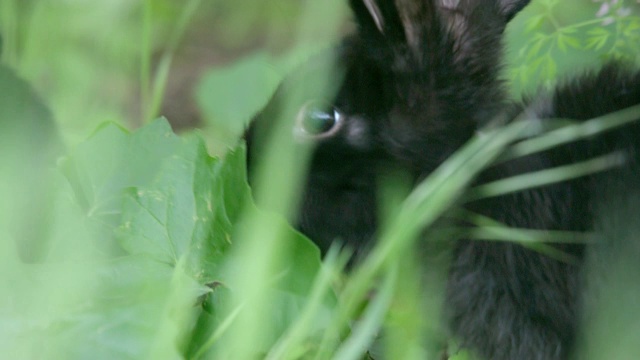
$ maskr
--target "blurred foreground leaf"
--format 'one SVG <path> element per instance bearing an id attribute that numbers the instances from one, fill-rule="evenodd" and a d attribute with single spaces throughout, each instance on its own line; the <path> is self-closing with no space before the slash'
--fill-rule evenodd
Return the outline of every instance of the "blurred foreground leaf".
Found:
<path id="1" fill-rule="evenodd" d="M 0 350 L 10 358 L 33 358 L 96 359 L 183 358 L 198 351 L 216 332 L 222 320 L 230 318 L 222 304 L 235 287 L 228 269 L 241 271 L 247 259 L 230 255 L 237 240 L 235 228 L 246 210 L 255 212 L 246 180 L 244 147 L 239 146 L 229 152 L 223 160 L 209 156 L 202 140 L 196 135 L 182 138 L 175 135 L 165 120 L 158 120 L 132 134 L 113 124 L 104 125 L 90 138 L 76 147 L 60 164 L 68 182 L 57 176 L 55 217 L 51 232 L 53 243 L 48 259 L 38 264 L 25 264 L 19 258 L 15 248 L 8 247 L 4 255 L 7 265 L 0 281 Z M 280 222 L 294 256 L 283 260 L 273 277 L 274 294 L 272 306 L 273 342 L 288 327 L 304 304 L 306 295 L 320 266 L 319 252 L 309 241 L 273 215 L 267 215 Z"/>

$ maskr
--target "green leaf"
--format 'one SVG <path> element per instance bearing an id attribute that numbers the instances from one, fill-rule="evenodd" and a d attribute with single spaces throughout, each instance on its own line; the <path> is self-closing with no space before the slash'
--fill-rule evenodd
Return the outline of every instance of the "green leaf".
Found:
<path id="1" fill-rule="evenodd" d="M 578 31 L 576 28 L 572 27 L 563 27 L 558 30 L 558 33 L 563 34 L 574 34 Z"/>
<path id="2" fill-rule="evenodd" d="M 272 59 L 264 53 L 258 53 L 235 63 L 231 66 L 213 69 L 207 73 L 199 85 L 196 94 L 197 103 L 204 113 L 206 121 L 218 128 L 223 128 L 227 133 L 237 134 L 241 133 L 247 123 L 258 110 L 266 104 L 281 79 L 281 76 Z"/>
<path id="3" fill-rule="evenodd" d="M 556 6 L 559 1 L 560 0 L 540 0 L 540 3 L 545 5 L 545 6 L 549 8 L 554 8 L 552 7 Z"/>
<path id="4" fill-rule="evenodd" d="M 575 38 L 576 37 L 568 36 L 563 34 L 559 34 L 557 39 L 558 47 L 564 52 L 568 51 L 567 50 L 567 45 L 572 48 L 575 49 L 580 49 L 581 47 L 579 39 Z"/>
<path id="5" fill-rule="evenodd" d="M 61 140 L 51 113 L 33 89 L 11 69 L 0 64 L 0 195 L 2 201 L 0 208 L 0 235 L 5 245 L 16 244 L 21 258 L 27 261 L 38 261 L 45 257 L 50 247 L 51 242 L 48 233 L 54 216 L 53 207 L 53 198 L 50 194 L 56 179 L 51 169 L 55 158 L 61 155 L 63 149 Z M 0 252 L 6 252 L 0 245 Z M 6 52 L 3 59 L 7 61 Z"/>
<path id="6" fill-rule="evenodd" d="M 601 50 L 602 48 L 606 43 L 608 39 L 608 37 L 604 36 L 600 37 L 592 37 L 587 40 L 586 44 L 586 48 L 589 49 Z"/>
<path id="7" fill-rule="evenodd" d="M 539 30 L 541 28 L 543 21 L 544 23 L 545 15 L 543 14 L 538 14 L 534 16 L 532 16 L 525 22 L 526 26 L 525 28 L 525 32 L 528 33 Z"/>
<path id="8" fill-rule="evenodd" d="M 550 40 L 550 38 L 541 36 L 534 40 L 530 48 L 529 49 L 526 54 L 526 59 L 528 60 L 532 59 L 537 55 L 539 54 L 543 46 L 547 45 Z"/>
<path id="9" fill-rule="evenodd" d="M 557 65 L 554 59 L 550 56 L 546 56 L 543 61 L 542 70 L 544 77 L 547 81 L 551 82 L 556 80 L 557 69 Z"/>
<path id="10" fill-rule="evenodd" d="M 612 33 L 600 27 L 595 27 L 597 28 L 592 29 L 587 32 L 588 38 L 586 44 L 586 48 L 589 49 L 601 50 L 607 42 Z"/>
<path id="11" fill-rule="evenodd" d="M 61 168 L 73 189 L 76 200 L 89 218 L 114 226 L 118 224 L 121 212 L 122 193 L 127 188 L 149 184 L 161 170 L 161 163 L 175 152 L 181 140 L 175 136 L 166 120 L 159 120 L 132 134 L 115 124 L 111 123 L 101 126 L 90 139 L 80 144 L 65 158 L 61 162 Z"/>
<path id="12" fill-rule="evenodd" d="M 230 243 L 230 233 L 235 217 L 227 214 L 224 200 L 225 188 L 219 172 L 226 167 L 219 160 L 208 155 L 203 143 L 198 138 L 190 141 L 184 140 L 181 146 L 176 149 L 176 153 L 165 159 L 157 178 L 149 185 L 130 189 L 124 198 L 122 226 L 118 230 L 119 239 L 124 249 L 131 254 L 144 254 L 162 262 L 174 265 L 184 256 L 197 256 L 201 261 L 205 261 L 208 266 L 190 264 L 194 275 L 198 274 L 203 283 L 214 280 L 209 276 L 205 276 L 203 272 L 211 274 L 215 268 L 214 264 L 220 262 L 220 257 Z M 238 191 L 235 201 L 242 204 L 248 192 L 245 180 L 237 182 L 244 185 L 244 191 Z"/>
<path id="13" fill-rule="evenodd" d="M 110 261 L 91 264 L 68 262 L 34 265 L 22 264 L 20 274 L 15 280 L 20 281 L 24 288 L 12 293 L 3 293 L 9 297 L 0 305 L 0 334 L 6 343 L 0 345 L 16 358 L 32 358 L 36 355 L 45 358 L 84 359 L 139 359 L 152 351 L 154 339 L 158 336 L 160 325 L 165 319 L 164 313 L 170 293 L 176 292 L 172 282 L 173 270 L 168 266 L 144 257 L 124 257 Z M 199 309 L 193 307 L 193 299 L 207 290 L 187 278 L 179 288 L 181 296 L 188 301 L 188 306 L 181 306 L 177 309 L 186 317 Z M 28 293 L 28 288 L 37 288 L 40 300 L 19 302 L 15 300 Z M 175 355 L 179 349 L 174 347 L 172 351 Z"/>
<path id="14" fill-rule="evenodd" d="M 243 145 L 231 149 L 223 159 L 210 156 L 198 135 L 179 137 L 173 133 L 165 120 L 157 120 L 132 134 L 110 123 L 101 127 L 86 141 L 77 146 L 60 164 L 70 186 L 60 188 L 59 224 L 54 224 L 57 245 L 55 262 L 35 266 L 27 265 L 12 266 L 18 286 L 0 282 L 4 294 L 11 294 L 0 305 L 0 331 L 9 353 L 18 358 L 30 357 L 44 344 L 39 354 L 48 358 L 136 359 L 140 358 L 173 359 L 207 352 L 207 341 L 225 333 L 222 321 L 233 318 L 222 305 L 235 288 L 233 269 L 240 273 L 249 260 L 232 254 L 237 230 L 246 214 L 258 212 L 252 204 L 246 177 L 245 151 Z M 283 219 L 271 214 L 262 214 L 268 223 L 278 224 L 278 234 L 287 240 L 288 256 L 281 259 L 273 274 L 266 274 L 271 301 L 268 312 L 271 343 L 277 341 L 305 307 L 308 294 L 321 266 L 319 250 L 304 236 L 290 228 Z M 327 319 L 335 300 L 325 293 L 311 316 Z M 120 244 L 119 251 L 103 251 L 102 247 L 83 246 L 70 257 L 69 249 L 77 244 Z M 300 341 L 305 344 L 326 325 L 315 319 Z M 34 300 L 40 297 L 47 298 L 41 311 L 33 311 Z M 62 249 L 66 235 L 74 240 Z"/>
<path id="15" fill-rule="evenodd" d="M 638 30 L 640 30 L 640 17 L 635 17 L 624 23 L 627 24 L 623 26 L 623 31 L 622 31 L 625 37 L 629 37 L 631 41 L 633 38 L 637 39 L 640 34 L 638 34 Z"/>

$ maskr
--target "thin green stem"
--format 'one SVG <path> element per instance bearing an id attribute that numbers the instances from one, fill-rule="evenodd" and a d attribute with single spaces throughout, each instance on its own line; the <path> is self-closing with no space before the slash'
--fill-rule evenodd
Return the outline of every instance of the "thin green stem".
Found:
<path id="1" fill-rule="evenodd" d="M 152 10 L 153 0 L 145 0 L 143 6 L 143 11 L 141 41 L 140 46 L 141 50 L 140 65 L 140 102 L 142 118 L 140 120 L 140 124 L 146 123 L 149 119 L 148 109 L 150 108 L 151 77 L 152 45 L 152 38 L 153 16 Z"/>
<path id="2" fill-rule="evenodd" d="M 399 268 L 399 262 L 394 262 L 385 275 L 382 284 L 371 303 L 367 307 L 362 317 L 355 326 L 351 336 L 347 338 L 337 350 L 333 359 L 338 360 L 357 360 L 362 358 L 362 355 L 370 345 L 381 327 L 384 319 L 392 300 L 398 279 Z"/>
<path id="3" fill-rule="evenodd" d="M 551 184 L 611 169 L 623 165 L 627 158 L 620 152 L 613 153 L 578 163 L 522 174 L 499 180 L 470 189 L 465 198 L 466 201 L 474 201 L 479 199 L 503 195 L 523 190 Z"/>
<path id="4" fill-rule="evenodd" d="M 640 105 L 636 105 L 631 107 L 582 122 L 564 126 L 554 130 L 549 131 L 543 135 L 522 141 L 512 146 L 498 161 L 499 162 L 510 160 L 529 155 L 556 147 L 565 144 L 588 138 L 595 135 L 636 122 L 640 122 Z M 557 121 L 564 121 L 561 119 L 555 120 L 545 119 L 544 122 Z"/>
<path id="5" fill-rule="evenodd" d="M 217 327 L 215 331 L 207 340 L 198 350 L 194 355 L 193 360 L 197 360 L 203 357 L 211 347 L 227 332 L 234 322 L 240 313 L 244 308 L 244 304 L 240 304 L 234 308 L 222 322 Z"/>
<path id="6" fill-rule="evenodd" d="M 331 283 L 335 278 L 344 268 L 347 262 L 348 257 L 346 253 L 339 254 L 338 248 L 334 246 L 330 250 L 325 257 L 323 266 L 320 271 L 315 280 L 306 304 L 295 322 L 272 348 L 265 359 L 268 360 L 279 360 L 295 358 L 296 349 L 299 348 L 302 342 L 308 334 L 314 319 L 317 320 L 321 306 L 331 288 Z"/>
<path id="7" fill-rule="evenodd" d="M 201 0 L 190 0 L 184 8 L 179 17 L 176 26 L 172 32 L 168 43 L 162 54 L 153 78 L 153 84 L 151 90 L 149 107 L 146 111 L 145 121 L 149 122 L 155 119 L 159 114 L 161 106 L 163 101 L 170 70 L 173 60 L 173 56 L 178 47 L 191 20 L 203 1 Z"/>

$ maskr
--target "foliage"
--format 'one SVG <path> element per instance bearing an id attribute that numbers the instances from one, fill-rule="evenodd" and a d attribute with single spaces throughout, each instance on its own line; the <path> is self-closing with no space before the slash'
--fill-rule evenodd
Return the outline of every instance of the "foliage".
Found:
<path id="1" fill-rule="evenodd" d="M 632 1 L 620 1 L 600 0 L 578 5 L 574 2 L 551 0 L 540 0 L 527 7 L 510 25 L 507 41 L 509 46 L 508 59 L 510 66 L 508 70 L 508 78 L 511 82 L 513 93 L 517 95 L 523 92 L 531 93 L 541 86 L 549 88 L 557 81 L 566 79 L 586 69 L 597 68 L 604 60 L 617 59 L 640 64 L 640 52 L 637 45 L 640 41 L 640 6 Z"/>
<path id="2" fill-rule="evenodd" d="M 435 358 L 447 345 L 454 354 L 457 348 L 441 332 L 439 320 L 447 257 L 421 270 L 416 254 L 416 237 L 423 230 L 433 242 L 458 236 L 463 229 L 435 230 L 431 224 L 444 215 L 459 215 L 454 203 L 574 177 L 611 166 L 613 156 L 529 176 L 530 182 L 514 181 L 467 190 L 475 174 L 496 161 L 540 151 L 584 136 L 586 126 L 592 134 L 628 122 L 628 113 L 563 128 L 564 137 L 520 123 L 491 131 L 469 143 L 409 194 L 402 184 L 385 184 L 385 223 L 379 243 L 364 262 L 344 276 L 348 253 L 334 249 L 321 261 L 318 251 L 310 241 L 287 225 L 286 217 L 256 208 L 246 178 L 244 146 L 236 141 L 253 112 L 264 104 L 283 74 L 337 37 L 344 15 L 341 2 L 322 2 L 314 7 L 283 0 L 273 4 L 190 1 L 184 6 L 165 0 L 95 2 L 5 1 L 0 6 L 5 49 L 3 59 L 34 84 L 52 108 L 68 152 L 51 146 L 32 128 L 2 137 L 0 237 L 0 348 L 7 358 L 178 359 L 254 359 L 358 359 L 368 354 L 375 358 Z M 515 95 L 554 82 L 574 68 L 595 65 L 605 57 L 619 57 L 638 62 L 640 23 L 636 5 L 623 1 L 598 2 L 580 7 L 554 0 L 538 0 L 509 27 L 509 77 Z M 260 51 L 226 66 L 215 67 L 199 82 L 195 97 L 206 119 L 203 131 L 177 137 L 165 119 L 150 120 L 158 114 L 173 57 L 191 22 L 198 21 L 207 5 L 224 20 L 211 27 L 226 30 L 224 46 L 251 39 L 256 27 L 279 39 L 274 43 L 294 43 L 290 51 L 280 55 Z M 296 160 L 276 156 L 265 166 L 268 170 L 256 187 L 262 189 L 261 208 L 290 209 L 301 174 L 289 172 Z M 509 239 L 558 257 L 543 241 L 575 238 L 575 234 L 514 230 L 490 219 L 469 216 L 479 227 L 469 238 Z M 605 340 L 586 346 L 594 354 L 626 354 L 638 347 L 632 340 L 619 348 L 601 319 L 594 319 L 592 338 Z M 0 107 L 0 125 L 22 118 Z M 0 78 L 0 96 L 4 98 L 16 85 Z M 228 148 L 224 157 L 210 157 L 211 147 Z M 104 120 L 116 120 L 99 126 L 86 141 L 78 141 Z M 26 104 L 39 105 L 39 98 L 27 94 Z M 131 102 L 140 103 L 140 114 L 130 111 Z M 15 144 L 34 144 L 41 154 Z M 516 147 L 508 144 L 523 137 L 530 138 Z M 51 122 L 45 112 L 33 121 Z M 451 358 L 461 360 L 470 356 L 462 351 Z M 56 132 L 43 125 L 47 135 L 56 138 Z M 615 319 L 625 317 L 611 307 Z M 148 123 L 135 132 L 127 130 Z"/>
<path id="3" fill-rule="evenodd" d="M 234 226 L 240 221 L 242 210 L 249 198 L 249 190 L 244 177 L 244 149 L 238 146 L 222 160 L 208 156 L 202 141 L 196 137 L 180 138 L 173 134 L 165 120 L 159 120 L 132 134 L 113 124 L 105 125 L 87 141 L 80 144 L 59 164 L 71 187 L 59 185 L 56 206 L 56 218 L 73 228 L 55 228 L 52 247 L 74 250 L 40 264 L 16 263 L 15 249 L 3 255 L 15 265 L 4 273 L 13 281 L 3 284 L 3 346 L 13 358 L 27 358 L 38 348 L 41 356 L 60 358 L 173 358 L 200 351 L 202 346 L 192 334 L 196 323 L 208 322 L 210 326 L 219 325 L 222 312 L 211 303 L 221 304 L 235 288 L 232 271 L 242 271 L 242 260 L 230 255 L 234 242 Z M 309 285 L 320 268 L 319 253 L 310 243 L 271 215 L 262 215 L 283 227 L 280 233 L 296 256 L 285 268 L 274 269 L 277 278 L 264 279 L 275 285 L 274 306 L 279 309 L 268 322 L 281 330 L 295 318 L 301 303 L 301 296 L 310 290 Z M 33 311 L 32 296 L 36 296 L 39 311 Z M 44 347 L 34 346 L 42 341 Z"/>

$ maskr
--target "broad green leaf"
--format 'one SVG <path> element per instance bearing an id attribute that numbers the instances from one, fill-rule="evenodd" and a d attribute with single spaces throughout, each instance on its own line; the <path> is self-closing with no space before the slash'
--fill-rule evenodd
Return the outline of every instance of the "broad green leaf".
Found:
<path id="1" fill-rule="evenodd" d="M 243 145 L 230 150 L 224 159 L 211 157 L 198 135 L 183 137 L 176 136 L 164 120 L 159 120 L 131 134 L 112 124 L 103 126 L 86 141 L 77 146 L 64 160 L 61 167 L 68 182 L 60 182 L 54 229 L 55 262 L 34 265 L 20 264 L 12 267 L 17 283 L 1 282 L 2 290 L 11 295 L 0 303 L 0 344 L 12 358 L 29 358 L 37 355 L 48 358 L 91 359 L 180 359 L 203 348 L 216 333 L 225 334 L 220 322 L 230 317 L 222 305 L 234 288 L 234 274 L 222 269 L 242 269 L 249 260 L 231 255 L 239 222 L 247 210 L 255 212 L 246 178 L 245 152 Z M 289 257 L 282 259 L 274 274 L 269 275 L 272 298 L 270 305 L 271 342 L 277 341 L 305 306 L 309 290 L 321 266 L 319 251 L 313 244 L 275 215 L 265 214 L 269 222 L 279 224 L 280 234 L 287 239 Z M 315 321 L 304 338 L 306 343 L 325 326 L 323 321 Z M 330 308 L 324 304 L 317 311 L 318 320 L 329 317 Z M 103 251 L 102 242 L 113 244 L 121 244 L 120 251 Z M 42 310 L 33 311 L 38 298 L 30 299 L 36 294 L 45 298 Z M 204 322 L 210 324 L 201 328 L 193 327 Z"/>
<path id="2" fill-rule="evenodd" d="M 94 264 L 58 263 L 39 265 L 25 265 L 20 279 L 27 286 L 39 286 L 43 296 L 53 295 L 58 298 L 58 302 L 40 301 L 41 308 L 28 307 L 17 304 L 1 307 L 11 313 L 2 313 L 2 324 L 0 332 L 5 340 L 11 342 L 11 346 L 1 348 L 14 350 L 19 358 L 33 358 L 29 354 L 39 353 L 39 357 L 73 359 L 138 359 L 151 353 L 162 323 L 167 318 L 164 314 L 167 308 L 172 308 L 178 315 L 189 316 L 200 310 L 193 307 L 193 299 L 206 289 L 187 279 L 181 283 L 178 292 L 172 282 L 173 270 L 166 265 L 141 257 L 126 257 L 107 262 Z M 83 292 L 62 296 L 48 285 L 52 281 L 70 291 L 68 284 L 73 281 L 83 285 L 75 288 Z M 169 301 L 171 294 L 179 294 L 188 302 L 176 308 Z M 173 352 L 178 353 L 178 349 L 174 347 Z"/>
<path id="3" fill-rule="evenodd" d="M 272 96 L 284 76 L 289 73 L 296 67 L 329 46 L 325 41 L 317 42 L 315 38 L 311 43 L 303 42 L 281 56 L 273 56 L 264 52 L 257 52 L 249 55 L 229 65 L 215 67 L 209 70 L 200 81 L 196 89 L 195 96 L 198 106 L 202 113 L 206 128 L 204 133 L 208 142 L 214 153 L 224 153 L 224 146 L 230 147 L 235 144 L 228 139 L 235 139 L 241 135 L 254 115 L 262 109 Z M 312 14 L 315 18 L 318 14 Z"/>
<path id="4" fill-rule="evenodd" d="M 51 170 L 56 159 L 62 152 L 62 143 L 51 112 L 31 87 L 11 69 L 0 63 L 0 197 L 2 201 L 0 207 L 0 236 L 5 245 L 16 245 L 21 259 L 32 262 L 42 260 L 48 253 L 51 241 L 48 233 L 54 216 L 51 191 L 56 180 L 55 175 Z M 9 253 L 0 246 L 0 252 Z"/>
<path id="5" fill-rule="evenodd" d="M 61 163 L 62 170 L 72 186 L 76 200 L 83 208 L 88 218 L 116 226 L 120 220 L 122 196 L 124 189 L 148 184 L 157 176 L 165 159 L 174 154 L 181 141 L 172 131 L 166 120 L 153 123 L 132 134 L 115 124 L 105 124 L 88 140 L 78 145 Z"/>
<path id="6" fill-rule="evenodd" d="M 230 66 L 213 69 L 202 79 L 196 94 L 197 102 L 203 111 L 207 122 L 232 134 L 240 134 L 253 115 L 267 102 L 281 79 L 281 75 L 271 58 L 265 54 L 259 53 L 237 62 Z"/>
<path id="7" fill-rule="evenodd" d="M 228 153 L 224 161 L 209 156 L 203 143 L 200 139 L 194 137 L 184 141 L 177 153 L 166 159 L 157 179 L 148 186 L 130 189 L 124 197 L 122 225 L 118 232 L 121 244 L 126 251 L 132 254 L 144 254 L 162 262 L 174 265 L 184 257 L 190 258 L 186 265 L 191 273 L 202 285 L 219 279 L 218 269 L 232 241 L 232 229 L 240 214 L 245 202 L 249 200 L 249 190 L 245 177 L 244 149 L 240 148 Z"/>

